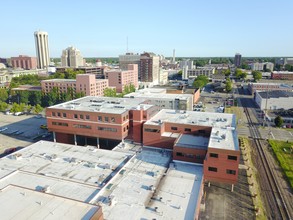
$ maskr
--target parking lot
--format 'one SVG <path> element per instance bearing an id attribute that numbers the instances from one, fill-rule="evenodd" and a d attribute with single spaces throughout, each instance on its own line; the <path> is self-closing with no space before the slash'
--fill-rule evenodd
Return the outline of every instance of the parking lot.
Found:
<path id="1" fill-rule="evenodd" d="M 46 119 L 42 117 L 38 117 L 33 115 L 22 115 L 18 116 L 10 115 L 6 115 L 0 112 L 0 154 L 2 154 L 6 149 L 24 147 L 29 145 L 41 139 L 50 139 L 51 134 L 45 129 L 41 129 L 40 126 L 46 124 Z"/>

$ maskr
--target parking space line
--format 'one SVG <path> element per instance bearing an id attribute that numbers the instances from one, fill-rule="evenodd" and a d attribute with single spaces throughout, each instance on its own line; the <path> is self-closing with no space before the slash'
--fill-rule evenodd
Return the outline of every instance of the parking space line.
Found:
<path id="1" fill-rule="evenodd" d="M 292 137 L 293 135 L 291 132 L 290 132 L 289 132 Z"/>

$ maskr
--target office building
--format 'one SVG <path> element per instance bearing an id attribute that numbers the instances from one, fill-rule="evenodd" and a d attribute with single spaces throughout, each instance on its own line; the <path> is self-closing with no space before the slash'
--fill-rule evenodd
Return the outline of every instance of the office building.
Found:
<path id="1" fill-rule="evenodd" d="M 135 92 L 127 94 L 123 97 L 128 98 L 140 98 L 144 99 L 146 104 L 154 105 L 158 107 L 158 109 L 167 109 L 184 110 L 188 110 L 192 111 L 193 109 L 193 105 L 195 104 L 194 99 L 194 95 L 192 94 L 173 94 L 167 93 L 167 89 L 142 89 Z"/>
<path id="2" fill-rule="evenodd" d="M 284 65 L 289 64 L 289 65 L 293 65 L 293 58 L 284 58 Z"/>
<path id="3" fill-rule="evenodd" d="M 140 56 L 139 54 L 127 53 L 124 55 L 119 55 L 119 66 L 121 70 L 127 70 L 128 68 L 128 64 L 137 64 L 138 66 L 138 75 L 140 72 Z"/>
<path id="4" fill-rule="evenodd" d="M 127 70 L 112 69 L 112 70 L 105 71 L 105 78 L 108 79 L 109 83 L 109 86 L 114 87 L 116 87 L 116 91 L 121 94 L 124 90 L 125 86 L 128 86 L 133 85 L 136 90 L 138 87 L 138 65 L 136 64 L 128 64 L 128 66 Z"/>
<path id="5" fill-rule="evenodd" d="M 279 91 L 271 91 L 265 92 L 267 91 L 256 91 L 255 96 L 255 101 L 261 110 L 267 109 L 269 110 L 286 109 L 284 110 L 292 109 L 293 105 L 292 106 L 293 100 L 293 92 Z"/>
<path id="6" fill-rule="evenodd" d="M 287 80 L 293 80 L 293 72 L 285 71 L 273 71 L 271 77 L 272 79 Z"/>
<path id="7" fill-rule="evenodd" d="M 28 70 L 31 69 L 36 69 L 37 67 L 37 61 L 36 57 L 31 57 L 23 55 L 19 55 L 19 57 L 11 57 L 11 63 L 13 68 L 20 68 Z"/>
<path id="8" fill-rule="evenodd" d="M 188 69 L 187 72 L 187 77 L 190 78 L 195 78 L 201 75 L 207 76 L 208 78 L 212 78 L 212 77 L 215 73 L 215 68 L 213 67 L 199 67 L 201 68 L 193 69 Z"/>
<path id="9" fill-rule="evenodd" d="M 159 78 L 159 56 L 158 56 L 153 53 L 148 53 L 146 52 L 140 55 L 140 71 L 138 77 L 139 81 L 146 82 L 151 82 L 155 84 L 155 85 L 158 84 Z"/>
<path id="10" fill-rule="evenodd" d="M 66 93 L 70 87 L 73 93 L 82 93 L 87 96 L 103 96 L 104 94 L 104 90 L 109 87 L 107 79 L 96 79 L 95 75 L 93 74 L 77 74 L 75 79 L 56 79 L 42 80 L 41 82 L 42 90 L 43 92 L 48 93 L 52 91 L 54 87 L 57 88 L 60 93 Z"/>
<path id="11" fill-rule="evenodd" d="M 64 67 L 67 67 L 76 68 L 80 66 L 84 66 L 84 60 L 79 50 L 73 47 L 69 47 L 62 51 L 61 61 L 61 65 Z"/>
<path id="12" fill-rule="evenodd" d="M 187 65 L 188 69 L 194 69 L 194 67 L 193 60 L 187 59 L 180 61 L 179 64 L 179 68 L 181 69 L 186 68 Z"/>
<path id="13" fill-rule="evenodd" d="M 292 92 L 293 90 L 293 85 L 284 84 L 278 83 L 249 83 L 248 85 L 248 89 L 250 93 L 250 94 L 254 94 L 257 91 L 283 91 Z"/>
<path id="14" fill-rule="evenodd" d="M 258 63 L 260 62 L 257 62 L 249 64 L 250 67 L 252 71 L 266 71 L 268 70 L 273 71 L 274 67 L 274 64 L 270 62 Z"/>
<path id="15" fill-rule="evenodd" d="M 241 54 L 237 53 L 236 52 L 234 59 L 234 64 L 236 67 L 240 67 L 242 63 L 241 62 L 241 58 L 242 58 Z"/>
<path id="16" fill-rule="evenodd" d="M 49 56 L 48 37 L 48 33 L 43 31 L 36 31 L 35 33 L 34 31 L 35 43 L 37 59 L 37 67 L 40 69 L 48 68 L 50 60 L 49 61 Z"/>
<path id="17" fill-rule="evenodd" d="M 5 70 L 0 70 L 0 87 L 3 88 L 8 87 L 13 77 L 18 77 L 26 75 L 36 75 L 40 74 L 40 70 L 36 69 L 27 70 L 19 69 L 3 69 Z"/>

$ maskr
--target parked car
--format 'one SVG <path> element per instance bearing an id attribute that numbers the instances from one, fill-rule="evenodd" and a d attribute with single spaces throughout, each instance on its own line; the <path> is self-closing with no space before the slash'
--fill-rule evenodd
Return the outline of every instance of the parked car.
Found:
<path id="1" fill-rule="evenodd" d="M 48 129 L 46 124 L 44 124 L 39 127 L 42 129 Z"/>

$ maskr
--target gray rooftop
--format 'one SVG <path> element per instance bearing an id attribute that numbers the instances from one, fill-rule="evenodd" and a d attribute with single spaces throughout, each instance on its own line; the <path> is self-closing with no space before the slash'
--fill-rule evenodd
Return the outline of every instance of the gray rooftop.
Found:
<path id="1" fill-rule="evenodd" d="M 275 90 L 277 91 L 271 91 L 265 92 L 267 91 L 259 92 L 257 93 L 264 99 L 269 98 L 267 99 L 274 98 L 284 98 L 293 97 L 293 92 L 289 92 L 280 90 Z"/>
<path id="2" fill-rule="evenodd" d="M 70 110 L 90 112 L 97 112 L 117 114 L 121 114 L 129 110 L 134 109 L 148 109 L 154 105 L 143 104 L 145 101 L 145 99 L 137 98 L 138 99 L 117 98 L 109 97 L 105 97 L 87 96 L 60 104 L 49 107 L 47 108 Z"/>
<path id="3" fill-rule="evenodd" d="M 205 112 L 184 111 L 180 111 L 163 109 L 158 113 L 150 120 L 145 123 L 145 125 L 158 125 L 165 122 L 183 124 L 196 125 L 203 126 L 212 127 L 212 129 L 208 147 L 215 148 L 225 149 L 230 150 L 239 150 L 237 133 L 236 130 L 236 119 L 235 115 L 231 114 Z"/>

